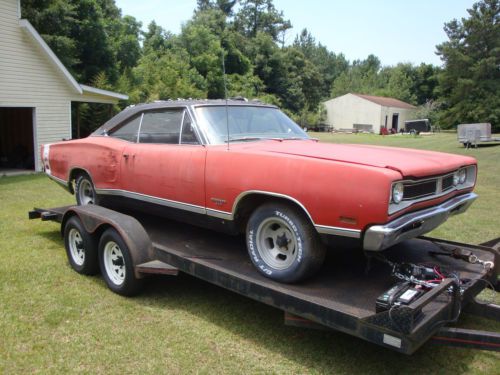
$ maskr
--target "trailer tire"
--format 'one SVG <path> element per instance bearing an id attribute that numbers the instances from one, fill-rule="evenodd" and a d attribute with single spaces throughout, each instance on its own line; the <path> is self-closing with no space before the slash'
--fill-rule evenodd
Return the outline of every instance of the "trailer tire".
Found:
<path id="1" fill-rule="evenodd" d="M 138 294 L 142 288 L 143 284 L 143 280 L 136 278 L 134 270 L 134 266 L 129 248 L 118 232 L 113 228 L 108 228 L 102 235 L 100 239 L 98 249 L 99 259 L 99 263 L 102 275 L 108 287 L 115 293 L 125 296 L 132 296 Z"/>
<path id="2" fill-rule="evenodd" d="M 325 256 L 325 248 L 315 229 L 304 213 L 291 205 L 273 202 L 261 205 L 251 215 L 247 224 L 246 237 L 247 247 L 251 260 L 258 271 L 267 277 L 280 282 L 292 283 L 297 282 L 313 275 L 323 264 Z"/>
<path id="3" fill-rule="evenodd" d="M 64 240 L 67 257 L 70 265 L 76 272 L 85 275 L 94 275 L 98 273 L 99 269 L 97 253 L 97 243 L 94 237 L 86 231 L 81 221 L 76 215 L 68 219 L 64 227 Z"/>

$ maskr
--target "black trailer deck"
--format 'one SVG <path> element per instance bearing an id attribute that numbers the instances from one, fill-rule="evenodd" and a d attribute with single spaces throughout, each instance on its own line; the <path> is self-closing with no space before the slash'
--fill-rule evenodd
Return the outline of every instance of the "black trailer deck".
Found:
<path id="1" fill-rule="evenodd" d="M 500 334 L 492 333 L 477 336 L 475 331 L 446 329 L 442 327 L 447 323 L 456 321 L 461 312 L 468 305 L 470 309 L 496 319 L 500 318 L 500 307 L 495 305 L 479 305 L 474 297 L 486 287 L 496 282 L 499 254 L 498 250 L 489 247 L 463 244 L 423 237 L 401 243 L 384 252 L 384 256 L 392 262 L 436 265 L 457 275 L 461 280 L 470 279 L 468 283 L 459 287 L 453 278 L 447 278 L 439 285 L 409 305 L 376 314 L 375 305 L 376 299 L 396 283 L 389 265 L 376 259 L 369 260 L 361 251 L 331 249 L 324 267 L 315 277 L 295 285 L 278 283 L 262 276 L 253 266 L 248 256 L 243 238 L 230 236 L 156 217 L 133 213 L 134 218 L 138 220 L 151 240 L 154 256 L 147 262 L 135 266 L 142 273 L 176 274 L 178 270 L 256 300 L 281 309 L 286 313 L 286 321 L 293 325 L 314 325 L 341 331 L 409 355 L 437 333 L 438 340 L 478 347 L 483 349 L 500 350 Z M 432 255 L 432 252 L 450 251 L 456 248 L 471 250 L 480 260 L 494 262 L 495 268 L 489 269 L 478 263 L 473 264 L 447 256 Z M 39 218 L 61 222 L 65 214 L 74 207 L 61 207 L 49 209 L 36 209 L 30 212 L 30 218 Z M 111 210 L 93 206 L 89 210 L 97 210 L 101 216 Z"/>

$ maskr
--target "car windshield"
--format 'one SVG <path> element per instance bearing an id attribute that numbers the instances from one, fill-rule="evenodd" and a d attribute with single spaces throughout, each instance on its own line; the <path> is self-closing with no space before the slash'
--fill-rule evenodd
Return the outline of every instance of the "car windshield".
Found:
<path id="1" fill-rule="evenodd" d="M 222 144 L 227 142 L 246 141 L 265 139 L 293 140 L 294 139 L 309 139 L 308 135 L 293 121 L 277 108 L 258 106 L 227 106 L 227 113 L 226 106 L 200 106 L 195 109 L 199 121 L 201 126 L 205 131 L 211 144 Z"/>

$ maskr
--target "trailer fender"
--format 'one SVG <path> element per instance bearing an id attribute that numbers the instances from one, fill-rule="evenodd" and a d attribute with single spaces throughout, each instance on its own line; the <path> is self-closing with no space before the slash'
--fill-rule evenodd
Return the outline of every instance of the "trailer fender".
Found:
<path id="1" fill-rule="evenodd" d="M 138 220 L 130 216 L 100 206 L 92 205 L 86 205 L 82 206 L 75 206 L 70 208 L 65 212 L 61 222 L 61 233 L 63 234 L 65 225 L 67 220 L 74 215 L 78 216 L 85 228 L 90 234 L 99 236 L 106 228 L 113 227 L 121 236 L 130 250 L 136 278 L 144 278 L 143 274 L 137 271 L 136 266 L 140 264 L 148 262 L 154 259 L 153 246 L 148 234 Z"/>

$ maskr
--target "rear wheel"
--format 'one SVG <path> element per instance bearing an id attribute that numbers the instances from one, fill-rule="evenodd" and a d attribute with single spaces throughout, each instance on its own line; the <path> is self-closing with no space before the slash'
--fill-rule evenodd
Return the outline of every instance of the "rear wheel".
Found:
<path id="1" fill-rule="evenodd" d="M 99 261 L 101 272 L 106 283 L 111 290 L 119 295 L 130 296 L 137 294 L 141 289 L 143 284 L 142 280 L 135 277 L 133 261 L 128 247 L 118 232 L 113 228 L 109 228 L 103 233 L 99 242 Z"/>
<path id="2" fill-rule="evenodd" d="M 267 203 L 257 208 L 252 214 L 248 222 L 246 236 L 248 252 L 253 263 L 262 274 L 272 279 L 282 282 L 297 282 L 310 276 L 318 270 L 324 261 L 325 253 L 325 248 L 310 221 L 302 212 L 292 206 L 280 203 Z"/>
<path id="3" fill-rule="evenodd" d="M 92 181 L 89 176 L 85 174 L 82 174 L 77 177 L 75 187 L 75 192 L 76 200 L 78 205 L 98 204 L 98 198 Z"/>
<path id="4" fill-rule="evenodd" d="M 97 257 L 97 243 L 93 236 L 87 232 L 80 220 L 76 215 L 67 220 L 64 229 L 64 238 L 66 251 L 68 260 L 72 268 L 78 273 L 86 275 L 94 275 L 98 273 L 99 269 Z"/>

